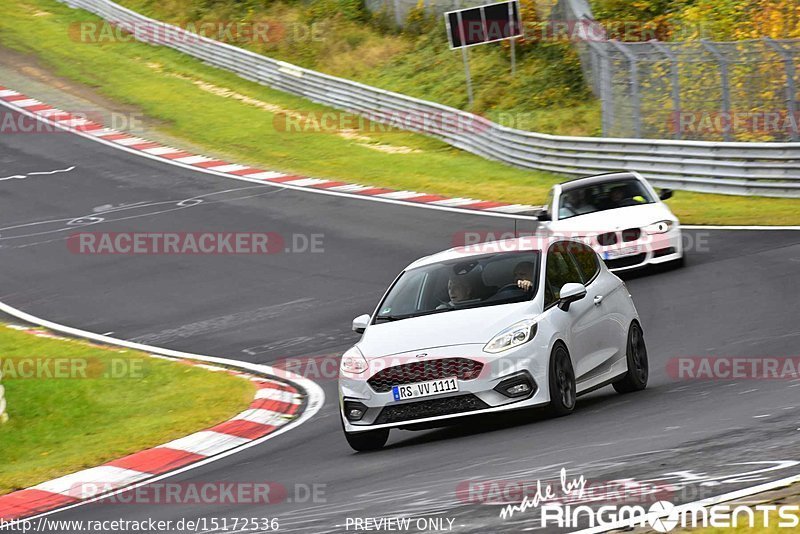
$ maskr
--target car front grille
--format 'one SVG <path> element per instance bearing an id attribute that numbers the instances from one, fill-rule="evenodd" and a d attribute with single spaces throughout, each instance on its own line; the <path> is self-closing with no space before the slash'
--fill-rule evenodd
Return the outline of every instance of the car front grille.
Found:
<path id="1" fill-rule="evenodd" d="M 388 406 L 384 408 L 376 419 L 374 424 L 387 424 L 439 416 L 457 414 L 489 408 L 487 404 L 472 394 L 468 394 L 438 399 L 428 400 Z"/>
<path id="2" fill-rule="evenodd" d="M 373 390 L 379 393 L 390 392 L 393 386 L 452 377 L 456 377 L 460 380 L 469 380 L 477 378 L 483 369 L 483 363 L 465 358 L 448 358 L 444 359 L 431 360 L 408 363 L 383 369 L 369 379 L 368 383 Z"/>
<path id="3" fill-rule="evenodd" d="M 612 232 L 600 234 L 596 237 L 598 242 L 601 246 L 609 246 L 617 243 L 617 237 L 616 233 Z"/>
<path id="4" fill-rule="evenodd" d="M 646 258 L 646 253 L 641 253 L 639 254 L 620 258 L 605 260 L 607 267 L 611 269 L 615 269 L 633 266 L 640 264 L 644 262 Z"/>
<path id="5" fill-rule="evenodd" d="M 640 238 L 641 234 L 641 230 L 638 228 L 629 228 L 621 231 L 621 235 L 624 242 L 636 241 Z"/>

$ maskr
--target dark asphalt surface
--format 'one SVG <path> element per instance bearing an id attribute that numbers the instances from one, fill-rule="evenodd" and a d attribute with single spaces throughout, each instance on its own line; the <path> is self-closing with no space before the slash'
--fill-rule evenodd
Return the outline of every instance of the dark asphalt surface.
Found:
<path id="1" fill-rule="evenodd" d="M 301 427 L 258 446 L 170 479 L 177 482 L 278 482 L 299 493 L 317 483 L 317 503 L 298 498 L 272 505 L 91 504 L 52 515 L 53 519 L 279 518 L 282 532 L 345 532 L 346 518 L 404 515 L 450 518 L 457 532 L 516 532 L 535 529 L 534 512 L 517 513 L 512 520 L 499 519 L 499 506 L 464 503 L 455 490 L 468 480 L 557 480 L 561 467 L 595 482 L 622 478 L 678 484 L 668 500 L 684 502 L 800 473 L 800 380 L 680 381 L 668 376 L 667 363 L 680 356 L 797 356 L 800 339 L 800 232 L 687 231 L 689 255 L 686 269 L 629 276 L 627 281 L 642 318 L 651 361 L 651 385 L 645 392 L 623 397 L 606 388 L 582 399 L 575 414 L 551 421 L 534 412 L 476 420 L 445 429 L 418 432 L 394 431 L 386 450 L 354 455 L 342 437 L 336 411 L 335 377 L 314 375 L 317 366 L 303 367 L 328 395 L 322 412 Z M 353 316 L 371 311 L 388 283 L 409 261 L 450 246 L 456 233 L 472 230 L 511 231 L 513 221 L 302 193 L 216 177 L 155 162 L 67 134 L 0 135 L 0 300 L 34 315 L 79 328 L 164 347 L 260 363 L 310 357 L 333 358 L 358 339 L 349 329 Z M 324 251 L 254 255 L 176 256 L 84 255 L 68 251 L 65 236 L 80 230 L 99 232 L 278 232 L 290 243 L 293 235 L 321 234 Z M 6 177 L 73 167 L 71 172 L 1 180 Z M 104 219 L 86 226 L 88 216 Z"/>

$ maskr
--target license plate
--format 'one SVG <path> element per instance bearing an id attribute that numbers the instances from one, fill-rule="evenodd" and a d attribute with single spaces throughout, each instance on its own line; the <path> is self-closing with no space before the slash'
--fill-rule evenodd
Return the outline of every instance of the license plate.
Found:
<path id="1" fill-rule="evenodd" d="M 605 251 L 603 254 L 605 259 L 610 259 L 628 256 L 633 255 L 639 253 L 639 246 L 630 246 L 617 249 Z"/>
<path id="2" fill-rule="evenodd" d="M 459 391 L 457 379 L 454 377 L 428 381 L 410 384 L 393 386 L 392 390 L 395 401 L 413 398 L 432 396 L 444 393 Z"/>

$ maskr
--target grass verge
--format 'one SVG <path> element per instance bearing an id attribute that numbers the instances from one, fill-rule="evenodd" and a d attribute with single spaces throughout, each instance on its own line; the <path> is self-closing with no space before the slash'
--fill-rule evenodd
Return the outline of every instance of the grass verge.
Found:
<path id="1" fill-rule="evenodd" d="M 335 122 L 344 116 L 328 108 L 267 88 L 214 68 L 172 50 L 131 42 L 83 43 L 73 37 L 76 23 L 100 20 L 84 11 L 71 9 L 53 0 L 8 0 L 0 5 L 0 42 L 17 51 L 35 55 L 58 75 L 85 85 L 122 105 L 134 106 L 160 123 L 166 134 L 195 143 L 229 159 L 293 173 L 445 195 L 534 204 L 543 202 L 550 185 L 565 178 L 548 173 L 525 171 L 465 153 L 436 140 L 407 132 L 388 132 L 355 123 L 345 116 L 334 128 L 286 129 L 287 118 L 296 112 L 329 113 Z M 740 197 L 679 192 L 669 204 L 685 224 L 800 224 L 800 202 L 792 200 Z"/>
<path id="2" fill-rule="evenodd" d="M 225 420 L 247 408 L 253 397 L 254 386 L 249 382 L 225 373 L 216 373 L 179 363 L 156 359 L 135 351 L 97 345 L 85 341 L 51 336 L 39 329 L 21 331 L 0 323 L 0 364 L 10 420 L 0 427 L 0 495 L 99 464 L 191 434 Z"/>

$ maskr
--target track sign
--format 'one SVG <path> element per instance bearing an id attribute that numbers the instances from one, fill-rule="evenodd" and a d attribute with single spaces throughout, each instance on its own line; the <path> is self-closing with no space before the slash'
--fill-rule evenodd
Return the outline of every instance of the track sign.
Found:
<path id="1" fill-rule="evenodd" d="M 444 13 L 450 47 L 454 49 L 514 38 L 522 36 L 522 26 L 520 16 L 518 0 L 514 0 L 507 2 L 502 2 Z"/>

